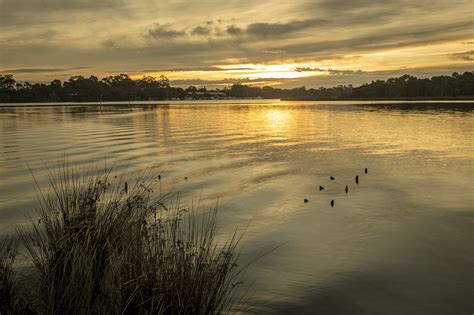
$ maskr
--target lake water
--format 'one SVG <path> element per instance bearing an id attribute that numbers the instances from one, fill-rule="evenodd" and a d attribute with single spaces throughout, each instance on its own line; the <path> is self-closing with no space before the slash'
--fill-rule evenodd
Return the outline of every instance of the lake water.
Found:
<path id="1" fill-rule="evenodd" d="M 32 207 L 36 198 L 28 165 L 42 184 L 45 180 L 44 173 L 66 155 L 71 166 L 88 166 L 92 162 L 114 162 L 116 172 L 132 172 L 152 167 L 163 176 L 163 189 L 168 192 L 182 191 L 182 200 L 202 199 L 207 205 L 219 201 L 219 225 L 223 233 L 231 232 L 235 226 L 248 227 L 244 239 L 244 260 L 279 245 L 283 245 L 253 265 L 247 274 L 254 284 L 251 301 L 259 313 L 304 314 L 471 314 L 474 309 L 473 229 L 474 104 L 446 102 L 405 103 L 391 102 L 295 102 L 256 100 L 252 101 L 215 101 L 136 104 L 108 104 L 101 107 L 69 104 L 62 106 L 0 106 L 0 234 L 4 234 L 24 219 L 24 211 Z M 355 175 L 360 176 L 360 184 L 355 184 Z M 350 193 L 343 191 L 348 184 Z"/>

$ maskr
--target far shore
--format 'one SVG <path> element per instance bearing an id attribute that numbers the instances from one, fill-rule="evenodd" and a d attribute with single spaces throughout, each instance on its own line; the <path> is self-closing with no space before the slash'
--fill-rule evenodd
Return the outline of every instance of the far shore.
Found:
<path id="1" fill-rule="evenodd" d="M 358 99 L 354 98 L 336 99 L 315 99 L 293 98 L 282 99 L 244 98 L 212 99 L 178 99 L 156 100 L 142 101 L 144 100 L 134 101 L 90 101 L 82 102 L 78 101 L 72 102 L 36 102 L 0 103 L 0 107 L 39 106 L 45 107 L 72 106 L 78 105 L 85 106 L 89 105 L 95 107 L 99 106 L 118 105 L 142 106 L 147 105 L 167 105 L 171 102 L 184 103 L 191 102 L 204 101 L 214 103 L 222 102 L 243 101 L 304 101 L 327 102 L 359 102 L 363 103 L 370 102 L 398 102 L 402 101 L 412 103 L 446 103 L 450 102 L 461 103 L 474 103 L 474 96 L 470 97 L 454 98 L 374 98 Z"/>
<path id="2" fill-rule="evenodd" d="M 365 101 L 423 101 L 474 101 L 474 94 L 473 96 L 451 97 L 403 97 L 393 98 L 395 97 L 387 98 L 342 98 L 338 99 L 330 98 L 321 98 L 317 99 L 307 98 L 309 99 L 301 98 L 290 98 L 280 99 L 283 101 Z"/>

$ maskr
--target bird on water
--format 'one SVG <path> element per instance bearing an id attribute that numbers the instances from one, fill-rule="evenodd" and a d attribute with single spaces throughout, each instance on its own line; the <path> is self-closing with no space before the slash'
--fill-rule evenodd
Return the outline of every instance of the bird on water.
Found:
<path id="1" fill-rule="evenodd" d="M 357 185 L 359 182 L 359 177 L 358 174 L 355 178 L 355 181 Z"/>
<path id="2" fill-rule="evenodd" d="M 319 191 L 326 189 L 323 187 L 323 186 L 319 186 Z"/>
<path id="3" fill-rule="evenodd" d="M 330 176 L 330 180 L 334 180 L 335 178 L 336 177 Z"/>
<path id="4" fill-rule="evenodd" d="M 331 207 L 334 207 L 334 200 L 331 200 Z"/>
<path id="5" fill-rule="evenodd" d="M 304 203 L 307 203 L 309 200 L 305 198 L 304 201 Z"/>
<path id="6" fill-rule="evenodd" d="M 346 185 L 345 188 L 345 192 L 347 195 L 348 191 L 348 185 Z"/>
<path id="7" fill-rule="evenodd" d="M 368 172 L 368 169 L 366 167 L 365 169 L 365 174 L 369 173 Z"/>

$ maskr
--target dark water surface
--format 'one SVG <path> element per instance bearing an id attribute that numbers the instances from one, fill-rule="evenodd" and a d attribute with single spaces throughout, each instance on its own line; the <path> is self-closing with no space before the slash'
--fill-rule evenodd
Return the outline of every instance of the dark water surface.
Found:
<path id="1" fill-rule="evenodd" d="M 35 197 L 29 166 L 41 183 L 45 183 L 45 171 L 56 168 L 56 162 L 66 155 L 72 166 L 87 166 L 92 162 L 114 161 L 116 172 L 131 172 L 153 167 L 163 176 L 164 191 L 182 191 L 182 200 L 200 199 L 209 204 L 219 200 L 221 232 L 230 232 L 235 226 L 248 227 L 244 240 L 244 260 L 280 244 L 284 245 L 255 264 L 248 273 L 255 287 L 251 301 L 260 313 L 305 314 L 470 314 L 474 311 L 473 226 L 474 105 L 469 103 L 325 102 L 258 101 L 185 102 L 91 106 L 68 104 L 64 106 L 0 106 L 0 235 L 23 221 L 24 211 L 32 207 Z M 353 179 L 357 174 L 361 178 L 358 186 Z M 345 195 L 344 186 L 349 185 L 349 193 Z"/>

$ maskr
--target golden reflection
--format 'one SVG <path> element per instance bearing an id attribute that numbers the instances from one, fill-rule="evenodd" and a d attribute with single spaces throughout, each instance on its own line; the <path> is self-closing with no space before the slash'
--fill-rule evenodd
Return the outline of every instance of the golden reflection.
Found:
<path id="1" fill-rule="evenodd" d="M 277 109 L 271 109 L 265 110 L 264 117 L 264 124 L 267 130 L 273 132 L 280 133 L 288 130 L 290 123 L 291 118 L 292 120 L 292 115 L 291 111 L 287 110 Z"/>

